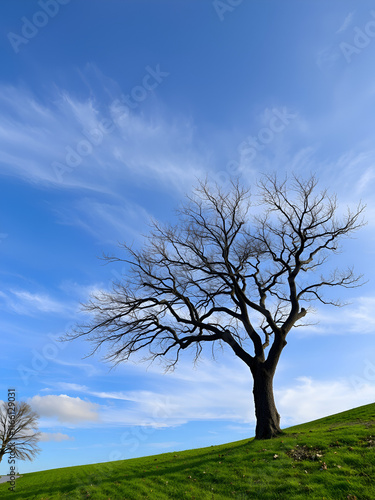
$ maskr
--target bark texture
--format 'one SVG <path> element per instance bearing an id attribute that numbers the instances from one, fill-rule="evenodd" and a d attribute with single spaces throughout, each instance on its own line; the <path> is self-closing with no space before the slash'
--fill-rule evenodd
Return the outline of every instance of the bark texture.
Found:
<path id="1" fill-rule="evenodd" d="M 281 433 L 280 424 L 280 417 L 275 404 L 273 390 L 273 380 L 274 374 L 259 366 L 253 374 L 254 380 L 253 392 L 256 418 L 256 431 L 255 435 L 256 439 L 269 439 L 275 437 Z"/>

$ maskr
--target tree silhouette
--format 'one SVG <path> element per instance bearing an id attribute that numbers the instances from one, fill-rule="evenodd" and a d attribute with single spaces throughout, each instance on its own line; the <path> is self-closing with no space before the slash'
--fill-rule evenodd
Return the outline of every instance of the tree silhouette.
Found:
<path id="1" fill-rule="evenodd" d="M 0 463 L 5 454 L 9 454 L 16 459 L 23 460 L 28 460 L 32 461 L 40 451 L 38 444 L 40 434 L 37 429 L 38 425 L 38 414 L 32 410 L 30 406 L 25 402 L 14 402 L 10 407 L 7 402 L 3 402 L 0 406 Z"/>
<path id="2" fill-rule="evenodd" d="M 303 180 L 297 177 L 280 181 L 276 175 L 266 176 L 258 183 L 254 201 L 248 191 L 235 181 L 228 192 L 201 182 L 194 194 L 178 212 L 179 221 L 177 225 L 153 223 L 144 248 L 136 250 L 124 244 L 125 258 L 106 256 L 108 262 L 126 262 L 130 270 L 123 279 L 114 283 L 111 291 L 98 293 L 84 307 L 93 319 L 68 334 L 69 339 L 85 336 L 93 343 L 92 355 L 103 343 L 109 347 L 106 359 L 115 363 L 128 360 L 131 355 L 139 351 L 148 351 L 148 359 L 164 358 L 168 368 L 174 368 L 181 352 L 189 348 L 195 349 L 195 360 L 199 357 L 205 344 L 227 345 L 249 368 L 253 378 L 253 390 L 256 418 L 256 439 L 270 438 L 280 433 L 280 417 L 276 409 L 273 392 L 273 378 L 282 351 L 286 345 L 286 338 L 292 327 L 302 325 L 313 301 L 340 306 L 341 302 L 324 297 L 324 290 L 336 287 L 352 288 L 361 285 L 361 276 L 356 276 L 351 268 L 343 271 L 327 268 L 326 262 L 329 256 L 339 251 L 339 241 L 364 225 L 361 216 L 364 209 L 361 205 L 338 216 L 337 198 L 317 189 L 317 179 L 313 176 Z"/>

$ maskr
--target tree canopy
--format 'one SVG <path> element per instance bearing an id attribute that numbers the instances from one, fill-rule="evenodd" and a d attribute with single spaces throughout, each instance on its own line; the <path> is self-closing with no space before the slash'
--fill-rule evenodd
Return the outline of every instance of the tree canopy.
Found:
<path id="1" fill-rule="evenodd" d="M 256 400 L 256 392 L 272 394 L 272 379 L 287 336 L 292 327 L 302 325 L 314 302 L 338 306 L 343 304 L 325 293 L 335 287 L 352 288 L 361 285 L 362 277 L 356 275 L 351 267 L 341 270 L 327 265 L 328 257 L 339 252 L 341 240 L 363 226 L 363 206 L 341 213 L 335 196 L 317 188 L 318 182 L 314 176 L 279 180 L 276 175 L 263 176 L 253 195 L 237 181 L 226 191 L 202 182 L 178 212 L 178 224 L 161 224 L 154 220 L 145 245 L 138 250 L 124 244 L 125 257 L 105 256 L 108 262 L 125 262 L 130 270 L 121 280 L 114 283 L 111 291 L 103 291 L 93 297 L 84 309 L 91 314 L 91 321 L 69 334 L 73 338 L 84 336 L 94 344 L 94 351 L 104 344 L 109 347 L 106 358 L 115 363 L 125 361 L 136 352 L 148 353 L 148 360 L 162 357 L 170 368 L 176 364 L 183 349 L 194 348 L 196 360 L 206 343 L 228 345 L 240 359 L 248 365 L 254 378 L 254 395 L 258 424 L 260 417 L 256 409 L 270 404 Z M 269 437 L 270 432 L 259 430 L 259 437 Z M 257 379 L 263 388 L 256 391 Z M 270 379 L 266 390 L 265 379 Z"/>
<path id="2" fill-rule="evenodd" d="M 38 431 L 38 414 L 32 410 L 29 404 L 25 402 L 16 402 L 10 407 L 7 402 L 3 402 L 0 406 L 0 462 L 5 454 L 11 454 L 15 459 L 32 461 L 40 451 L 38 445 L 40 434 Z"/>

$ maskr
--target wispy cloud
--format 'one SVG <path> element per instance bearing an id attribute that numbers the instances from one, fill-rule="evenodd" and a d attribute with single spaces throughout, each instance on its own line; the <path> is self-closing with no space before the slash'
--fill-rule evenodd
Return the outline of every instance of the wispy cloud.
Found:
<path id="1" fill-rule="evenodd" d="M 23 179 L 64 189 L 75 187 L 122 196 L 123 188 L 130 182 L 153 185 L 156 181 L 162 186 L 180 190 L 182 186 L 190 185 L 200 172 L 199 161 L 193 146 L 195 128 L 187 121 L 171 120 L 156 111 L 146 115 L 137 110 L 120 113 L 114 102 L 105 103 L 97 101 L 94 97 L 80 100 L 61 90 L 42 103 L 36 99 L 28 89 L 9 86 L 0 86 L 0 144 L 2 151 L 2 172 Z M 99 132 L 104 120 L 112 125 L 106 133 Z"/>
<path id="2" fill-rule="evenodd" d="M 92 199 L 87 197 L 73 203 L 69 207 L 63 206 L 56 209 L 58 220 L 61 224 L 78 226 L 88 232 L 101 242 L 116 244 L 124 240 L 140 240 L 142 229 L 146 230 L 147 225 L 151 218 L 151 214 L 143 207 L 139 204 L 134 202 L 130 202 L 125 199 L 118 203 L 108 203 Z"/>
<path id="3" fill-rule="evenodd" d="M 101 426 L 132 426 L 157 429 L 180 426 L 192 421 L 231 421 L 230 428 L 238 432 L 249 432 L 249 428 L 255 424 L 251 377 L 246 367 L 228 359 L 223 363 L 218 363 L 208 360 L 196 371 L 187 364 L 181 366 L 182 371 L 164 377 L 162 389 L 158 391 L 144 390 L 106 392 L 92 390 L 84 385 L 60 383 L 60 387 L 73 392 L 84 393 L 85 397 L 98 398 L 102 401 L 100 405 Z M 354 384 L 351 378 L 318 380 L 308 377 L 301 376 L 291 384 L 279 386 L 275 392 L 276 402 L 283 419 L 283 426 L 304 422 L 342 411 L 371 402 L 375 396 L 375 384 L 367 379 L 362 384 Z M 155 384 L 160 378 L 155 374 Z"/>
<path id="4" fill-rule="evenodd" d="M 77 198 L 68 204 L 55 204 L 54 211 L 60 223 L 79 227 L 103 242 L 112 244 L 125 239 L 137 239 L 151 217 L 145 205 L 127 197 L 130 187 L 147 190 L 155 197 L 158 190 L 175 198 L 189 190 L 198 178 L 204 177 L 207 167 L 197 145 L 193 122 L 171 117 L 159 107 L 147 111 L 130 110 L 120 113 L 115 100 L 107 103 L 93 97 L 79 99 L 60 89 L 41 102 L 26 88 L 0 85 L 0 147 L 2 151 L 1 174 L 15 177 L 50 188 L 69 191 L 85 190 L 85 196 Z M 111 124 L 110 130 L 105 133 L 98 131 L 104 122 Z"/>
<path id="5" fill-rule="evenodd" d="M 375 177 L 375 169 L 373 166 L 369 166 L 371 167 L 366 168 L 364 172 L 360 177 L 357 184 L 356 190 L 359 195 L 364 194 L 367 190 L 371 190 L 373 192 Z"/>
<path id="6" fill-rule="evenodd" d="M 310 316 L 311 322 L 317 321 L 316 325 L 296 329 L 293 335 L 301 336 L 320 335 L 375 335 L 375 319 L 373 316 L 373 312 L 375 305 L 375 297 L 371 295 L 367 296 L 361 296 L 353 298 L 350 303 L 338 311 L 335 307 L 328 308 L 326 307 L 316 309 L 315 314 Z"/>
<path id="7" fill-rule="evenodd" d="M 31 291 L 12 289 L 8 293 L 2 292 L 0 293 L 0 297 L 9 309 L 18 314 L 27 315 L 34 315 L 38 313 L 44 313 L 65 314 L 72 308 L 65 303 L 58 301 L 52 298 L 47 294 L 29 292 Z"/>
<path id="8" fill-rule="evenodd" d="M 51 361 L 60 365 L 83 370 L 85 372 L 86 376 L 90 377 L 96 375 L 97 375 L 101 372 L 99 368 L 90 363 L 74 362 L 64 360 L 56 358 Z"/>
<path id="9" fill-rule="evenodd" d="M 195 420 L 230 420 L 249 423 L 254 421 L 252 406 L 251 381 L 247 368 L 240 366 L 235 362 L 231 362 L 227 365 L 204 359 L 199 371 L 194 370 L 188 362 L 182 363 L 173 374 L 164 374 L 160 368 L 153 367 L 153 374 L 155 382 L 159 381 L 161 390 L 150 390 L 102 391 L 94 390 L 84 385 L 61 382 L 55 386 L 71 394 L 83 394 L 87 397 L 99 399 L 101 408 L 100 413 L 103 425 L 116 425 L 141 426 L 158 428 L 171 427 Z M 139 371 L 139 367 L 128 367 L 128 375 L 135 376 Z M 216 376 L 220 372 L 220 380 Z"/>
<path id="10" fill-rule="evenodd" d="M 87 386 L 74 383 L 58 382 L 60 383 L 56 383 L 55 386 L 62 390 L 67 391 L 86 392 L 89 390 Z"/>
<path id="11" fill-rule="evenodd" d="M 82 284 L 72 280 L 65 280 L 59 285 L 59 289 L 71 297 L 80 302 L 86 302 L 92 294 L 100 292 L 103 288 L 103 284 L 101 283 Z"/>

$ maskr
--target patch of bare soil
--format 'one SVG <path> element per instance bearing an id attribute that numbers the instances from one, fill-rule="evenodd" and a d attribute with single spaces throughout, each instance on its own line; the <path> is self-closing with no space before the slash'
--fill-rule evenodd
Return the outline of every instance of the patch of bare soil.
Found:
<path id="1" fill-rule="evenodd" d="M 315 447 L 309 447 L 306 445 L 302 445 L 302 446 L 297 444 L 294 449 L 287 451 L 287 455 L 294 459 L 296 461 L 309 460 L 313 461 L 320 460 L 323 455 L 322 451 Z"/>

